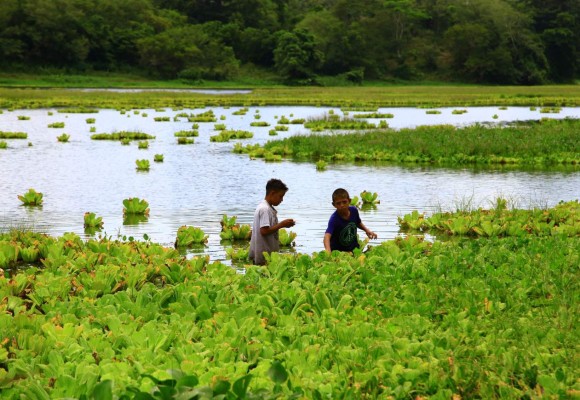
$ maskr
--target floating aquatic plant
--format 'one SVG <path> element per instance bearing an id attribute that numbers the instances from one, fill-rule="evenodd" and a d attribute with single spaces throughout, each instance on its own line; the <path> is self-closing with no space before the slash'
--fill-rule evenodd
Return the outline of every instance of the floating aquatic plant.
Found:
<path id="1" fill-rule="evenodd" d="M 164 160 L 164 155 L 162 154 L 155 154 L 154 157 L 154 162 L 163 162 Z"/>
<path id="2" fill-rule="evenodd" d="M 270 137 L 271 136 L 277 136 L 278 134 L 278 132 L 276 130 L 272 129 L 268 131 Z"/>
<path id="3" fill-rule="evenodd" d="M 362 202 L 363 205 L 367 204 L 371 205 L 375 205 L 380 203 L 380 200 L 378 200 L 378 195 L 376 192 L 372 193 L 365 190 L 366 191 L 361 192 L 360 195 Z"/>
<path id="4" fill-rule="evenodd" d="M 176 132 L 174 134 L 175 137 L 195 137 L 199 136 L 199 134 L 198 130 L 184 130 Z"/>
<path id="5" fill-rule="evenodd" d="M 139 171 L 149 171 L 150 167 L 150 163 L 149 160 L 145 159 L 139 159 L 135 161 L 136 163 L 136 169 Z"/>
<path id="6" fill-rule="evenodd" d="M 146 140 L 155 139 L 155 136 L 141 132 L 123 131 L 119 131 L 121 132 L 116 132 L 108 134 L 107 133 L 103 133 L 91 135 L 91 139 L 96 140 L 121 140 L 125 139 L 132 140 Z"/>
<path id="7" fill-rule="evenodd" d="M 48 125 L 48 128 L 63 128 L 65 127 L 65 123 L 63 122 L 55 122 Z"/>
<path id="8" fill-rule="evenodd" d="M 373 113 L 369 113 L 355 114 L 354 113 L 353 118 L 357 119 L 366 118 L 372 119 L 387 118 L 394 118 L 394 114 L 390 113 L 381 113 L 375 112 Z"/>
<path id="9" fill-rule="evenodd" d="M 17 197 L 23 202 L 23 205 L 30 206 L 38 206 L 42 205 L 43 201 L 43 193 L 39 192 L 37 192 L 33 189 L 31 188 L 28 192 L 22 195 L 18 195 Z"/>
<path id="10" fill-rule="evenodd" d="M 223 240 L 250 240 L 252 232 L 250 224 L 236 224 L 226 228 L 222 228 L 222 231 L 220 233 L 220 238 Z"/>
<path id="11" fill-rule="evenodd" d="M 6 132 L 0 131 L 0 139 L 26 139 L 27 137 L 27 133 L 21 132 Z"/>
<path id="12" fill-rule="evenodd" d="M 30 120 L 30 116 L 25 116 L 21 115 L 16 118 L 19 120 Z"/>
<path id="13" fill-rule="evenodd" d="M 145 140 L 146 141 L 139 141 L 138 144 L 138 149 L 148 149 L 149 145 L 149 142 Z"/>
<path id="14" fill-rule="evenodd" d="M 255 121 L 250 123 L 250 126 L 255 127 L 267 127 L 271 125 L 268 122 L 264 121 Z"/>
<path id="15" fill-rule="evenodd" d="M 295 244 L 294 239 L 295 239 L 297 235 L 295 232 L 289 231 L 283 228 L 278 231 L 279 235 L 279 240 L 281 248 L 282 247 L 288 247 L 295 246 Z"/>
<path id="16" fill-rule="evenodd" d="M 96 121 L 96 119 L 94 118 L 88 118 L 85 120 L 87 124 L 94 124 Z"/>
<path id="17" fill-rule="evenodd" d="M 103 227 L 103 224 L 102 217 L 97 217 L 95 213 L 93 212 L 85 212 L 84 217 L 84 228 L 94 228 L 99 229 Z"/>
<path id="18" fill-rule="evenodd" d="M 234 261 L 240 262 L 249 260 L 249 246 L 245 246 L 247 247 L 228 247 L 225 249 L 226 255 L 226 257 Z"/>
<path id="19" fill-rule="evenodd" d="M 159 122 L 168 122 L 170 121 L 170 117 L 164 116 L 162 117 L 154 117 L 154 121 Z"/>
<path id="20" fill-rule="evenodd" d="M 316 169 L 319 171 L 323 171 L 327 169 L 327 165 L 326 161 L 322 160 L 320 160 L 316 162 Z"/>
<path id="21" fill-rule="evenodd" d="M 183 225 L 178 229 L 175 243 L 175 247 L 188 247 L 195 244 L 202 244 L 207 242 L 208 237 L 201 228 L 196 227 L 192 226 L 187 226 Z"/>
<path id="22" fill-rule="evenodd" d="M 133 198 L 124 199 L 123 202 L 124 207 L 123 214 L 126 215 L 130 214 L 141 215 L 145 215 L 145 216 L 149 215 L 149 203 L 145 200 L 144 200 L 135 197 Z"/>
<path id="23" fill-rule="evenodd" d="M 65 133 L 64 133 L 56 137 L 59 142 L 68 142 L 71 136 Z"/>
<path id="24" fill-rule="evenodd" d="M 178 137 L 177 140 L 177 144 L 180 145 L 192 144 L 194 143 L 194 139 L 193 138 L 185 137 Z"/>
<path id="25" fill-rule="evenodd" d="M 6 149 L 8 147 L 8 143 L 6 141 L 0 140 L 0 149 Z"/>
<path id="26" fill-rule="evenodd" d="M 236 225 L 237 216 L 228 217 L 227 214 L 224 214 L 221 221 L 220 222 L 221 228 L 222 226 L 222 231 L 229 229 Z"/>

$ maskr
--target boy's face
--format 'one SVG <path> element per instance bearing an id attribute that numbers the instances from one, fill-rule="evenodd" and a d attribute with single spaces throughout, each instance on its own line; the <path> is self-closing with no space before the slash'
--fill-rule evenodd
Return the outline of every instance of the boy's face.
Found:
<path id="1" fill-rule="evenodd" d="M 277 206 L 282 202 L 286 192 L 278 190 L 274 190 L 268 194 L 266 199 L 271 205 L 276 206 Z"/>
<path id="2" fill-rule="evenodd" d="M 333 204 L 336 209 L 340 212 L 340 211 L 347 210 L 350 205 L 351 199 L 348 197 L 340 197 L 342 198 L 338 198 L 334 199 Z"/>

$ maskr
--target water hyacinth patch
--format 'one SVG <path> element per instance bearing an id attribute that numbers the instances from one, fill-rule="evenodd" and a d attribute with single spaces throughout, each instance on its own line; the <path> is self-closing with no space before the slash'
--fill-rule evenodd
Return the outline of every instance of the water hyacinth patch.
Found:
<path id="1" fill-rule="evenodd" d="M 378 194 L 375 192 L 371 192 L 364 190 L 366 191 L 361 192 L 360 195 L 363 205 L 367 204 L 370 205 L 375 205 L 380 203 L 380 200 L 378 200 Z"/>
<path id="2" fill-rule="evenodd" d="M 43 193 L 39 192 L 37 192 L 33 189 L 31 188 L 28 192 L 22 195 L 18 195 L 17 197 L 22 201 L 23 205 L 30 206 L 38 206 L 42 205 L 43 201 Z"/>
<path id="3" fill-rule="evenodd" d="M 255 127 L 267 127 L 271 125 L 268 122 L 264 121 L 255 121 L 250 123 L 250 126 Z"/>
<path id="4" fill-rule="evenodd" d="M 55 123 L 48 124 L 48 128 L 63 128 L 65 127 L 65 123 L 63 122 L 53 122 Z"/>
<path id="5" fill-rule="evenodd" d="M 252 232 L 250 224 L 236 224 L 228 227 L 222 226 L 222 230 L 220 233 L 220 238 L 223 240 L 250 240 Z"/>
<path id="6" fill-rule="evenodd" d="M 187 247 L 191 246 L 195 244 L 203 244 L 207 242 L 209 235 L 206 235 L 204 231 L 200 228 L 192 226 L 187 226 L 183 225 L 178 229 L 175 243 L 175 247 Z"/>
<path id="7" fill-rule="evenodd" d="M 21 132 L 8 132 L 0 131 L 0 139 L 26 139 L 27 137 L 27 133 Z"/>
<path id="8" fill-rule="evenodd" d="M 162 154 L 155 154 L 154 157 L 154 162 L 163 162 L 164 160 L 164 155 Z"/>
<path id="9" fill-rule="evenodd" d="M 149 143 L 146 139 L 145 141 L 139 141 L 138 144 L 138 149 L 148 149 L 149 147 Z"/>
<path id="10" fill-rule="evenodd" d="M 149 160 L 145 159 L 139 159 L 135 161 L 136 165 L 136 169 L 139 171 L 149 171 L 150 167 L 150 164 Z"/>
<path id="11" fill-rule="evenodd" d="M 155 139 L 155 136 L 147 134 L 142 132 L 124 131 L 109 133 L 103 133 L 99 134 L 91 135 L 91 139 L 94 140 L 146 140 Z"/>
<path id="12" fill-rule="evenodd" d="M 149 242 L 102 239 L 85 241 L 73 236 L 51 237 L 12 233 L 0 234 L 0 238 L 21 248 L 38 239 L 46 266 L 17 272 L 9 279 L 0 276 L 1 333 L 10 340 L 1 346 L 3 398 L 31 397 L 32 387 L 38 398 L 149 398 L 168 393 L 167 398 L 187 397 L 191 389 L 223 398 L 458 398 L 534 398 L 538 393 L 547 398 L 570 397 L 577 389 L 575 351 L 576 286 L 579 237 L 536 236 L 431 242 L 412 236 L 382 243 L 363 253 L 272 254 L 264 266 L 245 265 L 245 274 L 219 262 L 210 263 L 207 257 L 184 258 L 177 250 Z M 76 378 L 63 378 L 73 370 Z"/>
<path id="13" fill-rule="evenodd" d="M 84 217 L 84 228 L 92 228 L 99 229 L 103 227 L 103 224 L 102 217 L 97 217 L 95 213 L 91 212 L 85 212 Z"/>
<path id="14" fill-rule="evenodd" d="M 56 111 L 59 113 L 75 113 L 86 114 L 99 113 L 99 109 L 90 108 L 84 107 L 77 107 L 73 108 L 61 108 Z"/>
<path id="15" fill-rule="evenodd" d="M 210 137 L 210 142 L 227 142 L 232 139 L 244 139 L 253 137 L 253 133 L 248 131 L 238 130 L 224 130 L 218 134 Z"/>
<path id="16" fill-rule="evenodd" d="M 174 134 L 175 137 L 195 137 L 199 136 L 199 134 L 198 130 L 184 130 L 176 132 Z"/>
<path id="17" fill-rule="evenodd" d="M 220 222 L 221 227 L 222 231 L 229 229 L 236 225 L 237 217 L 237 216 L 228 217 L 227 214 L 224 214 Z"/>
<path id="18" fill-rule="evenodd" d="M 154 117 L 154 121 L 159 122 L 168 122 L 170 121 L 170 117 L 165 116 L 163 117 Z"/>
<path id="19" fill-rule="evenodd" d="M 0 149 L 6 149 L 8 147 L 8 143 L 6 141 L 0 140 Z"/>
<path id="20" fill-rule="evenodd" d="M 16 117 L 18 118 L 16 119 L 21 120 L 30 120 L 30 117 L 29 116 L 25 116 L 21 115 Z"/>
<path id="21" fill-rule="evenodd" d="M 229 247 L 225 248 L 226 256 L 228 258 L 232 260 L 232 261 L 241 262 L 245 262 L 249 261 L 249 246 L 245 246 L 247 247 Z"/>
<path id="22" fill-rule="evenodd" d="M 213 111 L 214 110 L 210 110 L 205 112 L 197 114 L 192 114 L 188 116 L 188 121 L 191 122 L 215 122 L 218 120 L 217 119 Z"/>
<path id="23" fill-rule="evenodd" d="M 429 217 L 415 211 L 398 218 L 398 222 L 402 231 L 417 231 L 456 236 L 491 237 L 504 237 L 509 236 L 522 237 L 530 235 L 544 236 L 549 235 L 557 235 L 572 236 L 580 234 L 580 205 L 579 201 L 563 202 L 548 210 L 543 209 L 523 210 L 507 210 L 505 199 L 497 198 L 495 207 L 491 209 L 481 209 L 470 211 L 447 212 L 435 213 Z"/>
<path id="24" fill-rule="evenodd" d="M 88 118 L 84 121 L 88 124 L 94 124 L 96 121 L 96 119 L 94 118 Z"/>
<path id="25" fill-rule="evenodd" d="M 193 138 L 185 137 L 178 137 L 177 140 L 177 144 L 180 145 L 192 144 L 194 143 L 194 139 Z"/>
<path id="26" fill-rule="evenodd" d="M 394 118 L 394 114 L 390 113 L 379 113 L 375 112 L 373 113 L 369 113 L 355 114 L 354 113 L 353 118 L 357 119 L 366 118 L 370 119 L 389 118 Z"/>
<path id="27" fill-rule="evenodd" d="M 329 165 L 324 160 L 320 160 L 318 161 L 317 161 L 315 165 L 316 165 L 316 169 L 319 171 L 323 171 L 327 169 L 327 165 Z"/>
<path id="28" fill-rule="evenodd" d="M 124 207 L 123 212 L 124 215 L 142 215 L 149 216 L 149 204 L 146 200 L 137 198 L 133 198 L 124 199 L 123 202 Z"/>
<path id="29" fill-rule="evenodd" d="M 295 239 L 297 235 L 295 232 L 289 231 L 283 228 L 278 231 L 279 233 L 279 242 L 281 247 L 288 247 L 295 246 Z"/>
<path id="30" fill-rule="evenodd" d="M 64 143 L 69 141 L 70 137 L 71 136 L 65 133 L 64 133 L 58 136 L 57 135 L 57 140 Z"/>

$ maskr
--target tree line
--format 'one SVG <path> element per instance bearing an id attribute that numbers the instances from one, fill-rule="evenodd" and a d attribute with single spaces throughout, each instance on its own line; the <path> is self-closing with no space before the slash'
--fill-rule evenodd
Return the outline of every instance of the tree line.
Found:
<path id="1" fill-rule="evenodd" d="M 553 82 L 571 82 L 580 76 L 580 1 L 576 0 L 122 0 L 1 0 L 0 5 L 0 69 L 15 69 L 61 68 L 71 71 L 124 71 L 138 69 L 153 77 L 165 79 L 219 80 L 235 78 L 241 66 L 252 66 L 274 72 L 283 80 L 301 83 L 316 83 L 317 76 L 337 76 L 357 84 L 366 79 L 439 80 L 497 84 L 539 84 Z"/>

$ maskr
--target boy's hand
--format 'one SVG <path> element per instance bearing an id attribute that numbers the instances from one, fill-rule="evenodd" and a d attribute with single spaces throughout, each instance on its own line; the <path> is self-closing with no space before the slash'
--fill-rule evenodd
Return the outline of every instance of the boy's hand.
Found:
<path id="1" fill-rule="evenodd" d="M 378 238 L 377 234 L 372 231 L 371 232 L 370 230 L 366 232 L 368 238 L 369 237 L 371 239 L 376 239 Z"/>
<path id="2" fill-rule="evenodd" d="M 291 219 L 286 219 L 282 221 L 281 224 L 284 227 L 291 227 L 295 225 L 295 220 Z"/>

